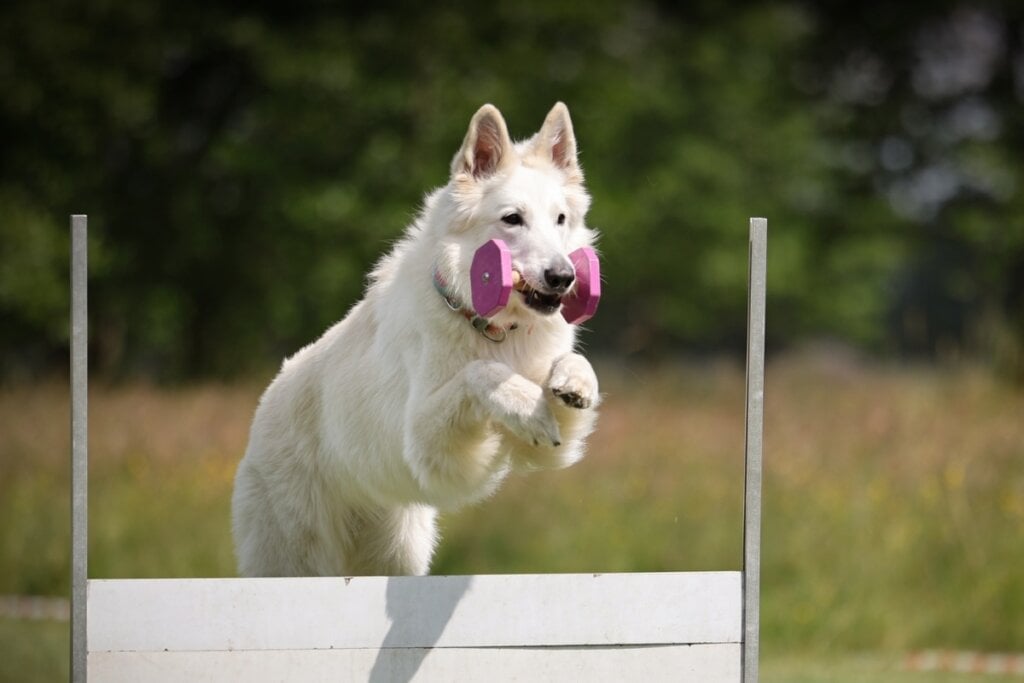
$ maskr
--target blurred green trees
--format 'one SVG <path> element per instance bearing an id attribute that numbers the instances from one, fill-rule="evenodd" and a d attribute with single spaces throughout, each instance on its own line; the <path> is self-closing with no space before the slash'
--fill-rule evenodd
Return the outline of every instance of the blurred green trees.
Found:
<path id="1" fill-rule="evenodd" d="M 425 191 L 446 182 L 447 168 L 472 113 L 485 101 L 498 105 L 518 138 L 534 132 L 554 100 L 565 100 L 572 112 L 594 204 L 589 222 L 601 230 L 607 294 L 586 343 L 623 355 L 741 348 L 745 324 L 746 218 L 763 214 L 771 219 L 769 340 L 775 347 L 827 335 L 879 352 L 991 355 L 1020 371 L 1024 318 L 1024 202 L 1021 191 L 1024 132 L 1024 10 L 996 4 L 728 3 L 517 2 L 484 7 L 471 3 L 344 9 L 324 3 L 61 2 L 7 2 L 0 14 L 0 376 L 34 375 L 65 363 L 67 215 L 90 214 L 94 367 L 109 375 L 142 374 L 163 379 L 240 372 L 275 364 L 341 317 L 362 291 L 366 270 L 408 223 Z"/>

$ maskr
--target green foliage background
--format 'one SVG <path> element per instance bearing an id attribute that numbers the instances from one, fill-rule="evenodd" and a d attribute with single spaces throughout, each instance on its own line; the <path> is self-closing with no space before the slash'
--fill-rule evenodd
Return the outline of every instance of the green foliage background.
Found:
<path id="1" fill-rule="evenodd" d="M 556 99 L 571 108 L 594 204 L 589 222 L 600 230 L 607 293 L 587 343 L 621 355 L 647 356 L 742 347 L 746 218 L 761 214 L 771 219 L 769 341 L 774 348 L 831 336 L 876 352 L 935 356 L 984 355 L 1020 373 L 1024 332 L 1024 224 L 1021 187 L 1024 134 L 1024 13 L 1018 3 L 679 3 L 633 2 L 400 3 L 355 9 L 327 3 L 58 2 L 11 2 L 0 8 L 0 377 L 37 376 L 65 364 L 67 215 L 90 214 L 94 369 L 111 376 L 142 375 L 162 379 L 242 373 L 274 365 L 343 315 L 363 290 L 365 271 L 407 224 L 425 191 L 446 182 L 447 166 L 476 107 L 489 100 L 503 111 L 515 137 L 530 135 Z"/>

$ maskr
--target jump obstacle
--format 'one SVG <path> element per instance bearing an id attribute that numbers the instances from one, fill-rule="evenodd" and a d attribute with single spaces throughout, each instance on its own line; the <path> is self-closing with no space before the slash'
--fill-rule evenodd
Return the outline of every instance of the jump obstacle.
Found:
<path id="1" fill-rule="evenodd" d="M 745 479 L 742 571 L 588 574 L 232 579 L 87 579 L 87 216 L 71 216 L 72 304 L 71 366 L 72 517 L 71 681 L 300 681 L 675 681 L 751 683 L 758 681 L 759 591 L 767 220 L 750 218 L 745 427 Z"/>

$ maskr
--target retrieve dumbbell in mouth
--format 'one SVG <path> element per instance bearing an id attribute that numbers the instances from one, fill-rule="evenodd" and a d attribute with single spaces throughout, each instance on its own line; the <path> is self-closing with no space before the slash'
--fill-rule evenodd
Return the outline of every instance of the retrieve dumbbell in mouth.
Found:
<path id="1" fill-rule="evenodd" d="M 513 289 L 526 286 L 520 273 L 512 269 L 510 252 L 503 240 L 493 239 L 485 243 L 476 251 L 471 267 L 472 298 L 474 309 L 479 317 L 490 318 L 506 306 Z M 581 247 L 568 255 L 575 270 L 575 288 L 561 299 L 561 314 L 569 324 L 581 324 L 595 314 L 601 294 L 599 258 L 591 247 Z"/>

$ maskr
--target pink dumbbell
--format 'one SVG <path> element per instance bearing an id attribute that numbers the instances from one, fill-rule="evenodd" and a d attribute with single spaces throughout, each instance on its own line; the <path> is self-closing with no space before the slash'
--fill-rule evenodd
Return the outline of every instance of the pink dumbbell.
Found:
<path id="1" fill-rule="evenodd" d="M 471 277 L 473 306 L 477 314 L 485 318 L 491 317 L 507 305 L 512 290 L 521 278 L 519 273 L 512 270 L 510 250 L 502 240 L 492 239 L 485 243 L 476 251 L 471 268 Z M 570 324 L 580 324 L 595 315 L 601 294 L 599 258 L 591 247 L 581 247 L 570 254 L 576 277 L 576 286 L 573 293 L 563 299 L 562 315 Z"/>
<path id="2" fill-rule="evenodd" d="M 475 253 L 471 268 L 471 283 L 473 307 L 479 316 L 489 318 L 506 306 L 515 283 L 511 263 L 511 254 L 505 243 L 501 240 L 493 239 L 484 243 Z"/>
<path id="3" fill-rule="evenodd" d="M 573 294 L 563 300 L 562 315 L 571 324 L 581 324 L 592 317 L 596 312 L 601 295 L 600 264 L 596 253 L 592 248 L 584 246 L 574 251 L 569 256 L 575 270 L 576 278 L 576 285 Z"/>

